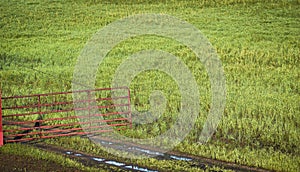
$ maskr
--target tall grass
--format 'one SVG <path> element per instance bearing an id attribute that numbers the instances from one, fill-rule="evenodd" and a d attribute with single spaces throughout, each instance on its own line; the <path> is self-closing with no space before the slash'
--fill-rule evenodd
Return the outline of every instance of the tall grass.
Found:
<path id="1" fill-rule="evenodd" d="M 298 0 L 286 1 L 275 0 L 266 2 L 259 0 L 227 0 L 225 1 L 181 1 L 167 2 L 145 1 L 128 1 L 124 4 L 117 1 L 78 1 L 74 3 L 62 1 L 47 2 L 43 1 L 22 2 L 16 1 L 0 1 L 1 14 L 0 29 L 1 41 L 0 47 L 1 60 L 0 67 L 1 87 L 3 96 L 62 91 L 70 91 L 74 65 L 82 48 L 92 35 L 99 29 L 116 20 L 133 14 L 150 13 L 163 13 L 176 16 L 194 25 L 206 35 L 218 53 L 222 61 L 226 76 L 227 98 L 227 103 L 224 115 L 215 134 L 207 145 L 203 146 L 195 144 L 201 130 L 210 106 L 210 86 L 208 76 L 203 66 L 188 48 L 172 40 L 154 36 L 137 37 L 123 42 L 112 50 L 97 71 L 96 87 L 109 87 L 117 66 L 130 55 L 144 49 L 160 49 L 171 53 L 179 57 L 187 65 L 194 75 L 199 86 L 200 98 L 200 114 L 194 129 L 182 144 L 178 145 L 176 149 L 194 154 L 276 170 L 289 171 L 297 171 L 300 162 L 299 135 L 300 110 L 299 105 L 299 79 L 300 55 L 299 16 L 300 8 Z M 177 85 L 170 77 L 157 71 L 149 71 L 140 74 L 132 82 L 130 87 L 132 94 L 132 106 L 141 111 L 149 110 L 150 106 L 148 99 L 152 90 L 161 89 L 168 99 L 167 109 L 159 120 L 153 125 L 137 125 L 132 132 L 127 130 L 125 135 L 133 137 L 149 137 L 162 133 L 167 130 L 172 123 L 178 111 L 180 95 Z"/>

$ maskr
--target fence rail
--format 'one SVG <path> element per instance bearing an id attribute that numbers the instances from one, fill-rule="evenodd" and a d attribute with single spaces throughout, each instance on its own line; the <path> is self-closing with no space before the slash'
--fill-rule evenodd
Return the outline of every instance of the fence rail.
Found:
<path id="1" fill-rule="evenodd" d="M 120 87 L 116 88 L 102 88 L 90 90 L 84 90 L 43 94 L 37 94 L 22 96 L 18 96 L 2 97 L 0 91 L 0 146 L 5 143 L 29 141 L 37 139 L 42 139 L 66 136 L 93 134 L 126 129 L 132 126 L 130 103 L 130 90 L 126 87 Z"/>

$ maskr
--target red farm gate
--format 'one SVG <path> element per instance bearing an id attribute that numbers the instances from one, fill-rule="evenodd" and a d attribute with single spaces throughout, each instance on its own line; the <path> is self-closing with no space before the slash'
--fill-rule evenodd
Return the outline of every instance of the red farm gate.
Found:
<path id="1" fill-rule="evenodd" d="M 0 146 L 5 143 L 31 141 L 31 140 L 51 138 L 64 136 L 85 135 L 127 129 L 128 127 L 132 127 L 130 104 L 130 90 L 126 87 L 120 87 L 116 88 L 102 88 L 98 89 L 63 92 L 44 94 L 40 94 L 21 96 L 2 97 L 0 91 Z"/>

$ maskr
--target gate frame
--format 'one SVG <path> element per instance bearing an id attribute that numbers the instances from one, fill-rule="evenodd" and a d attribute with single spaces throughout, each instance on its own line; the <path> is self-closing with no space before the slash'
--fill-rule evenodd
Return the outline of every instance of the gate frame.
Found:
<path id="1" fill-rule="evenodd" d="M 127 99 L 128 103 L 129 119 L 129 127 L 132 128 L 132 120 L 130 97 L 130 89 L 127 87 L 117 87 L 113 88 L 102 88 L 94 89 L 93 91 L 105 90 L 122 89 L 127 89 L 127 93 L 128 97 Z M 4 144 L 4 139 L 3 124 L 3 120 L 2 103 L 2 93 L 0 88 L 0 146 L 1 148 Z M 29 96 L 34 96 L 38 95 L 39 100 L 41 95 L 47 95 L 45 94 L 35 94 L 33 95 L 26 95 Z M 91 90 L 79 90 L 74 92 L 88 91 L 89 94 Z M 75 91 L 68 92 L 69 91 L 65 92 L 58 92 L 61 93 L 72 93 Z M 38 108 L 40 105 L 40 99 L 38 102 Z M 40 109 L 39 112 L 38 114 L 40 114 Z M 48 94 L 52 94 L 54 93 L 50 93 Z M 3 97 L 6 98 L 8 97 Z M 89 97 L 90 98 L 90 94 Z M 90 101 L 90 99 L 88 100 Z M 88 108 L 90 108 L 89 106 Z"/>

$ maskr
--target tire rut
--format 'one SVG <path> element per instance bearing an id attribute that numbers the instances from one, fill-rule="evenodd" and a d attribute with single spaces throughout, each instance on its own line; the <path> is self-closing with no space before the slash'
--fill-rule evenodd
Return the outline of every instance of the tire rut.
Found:
<path id="1" fill-rule="evenodd" d="M 223 169 L 231 170 L 241 172 L 246 172 L 250 171 L 257 172 L 269 172 L 270 170 L 265 169 L 261 168 L 242 165 L 234 163 L 197 156 L 175 151 L 164 152 L 164 151 L 159 149 L 143 145 L 138 145 L 134 143 L 114 140 L 107 138 L 102 138 L 96 141 L 104 146 L 126 152 L 132 153 L 136 155 L 140 155 L 147 156 L 161 160 L 166 160 L 183 161 L 188 162 L 191 168 L 198 168 L 215 172 L 215 171 L 208 169 L 214 167 L 219 167 Z M 118 168 L 122 171 L 142 171 L 149 172 L 160 171 L 156 169 L 151 169 L 137 165 L 133 164 L 129 164 L 125 162 L 118 161 L 114 159 L 106 159 L 102 157 L 89 154 L 79 151 L 55 146 L 42 143 L 29 144 L 29 145 L 48 151 L 57 152 L 55 153 L 63 154 L 87 166 L 99 167 L 108 169 L 112 166 Z"/>

